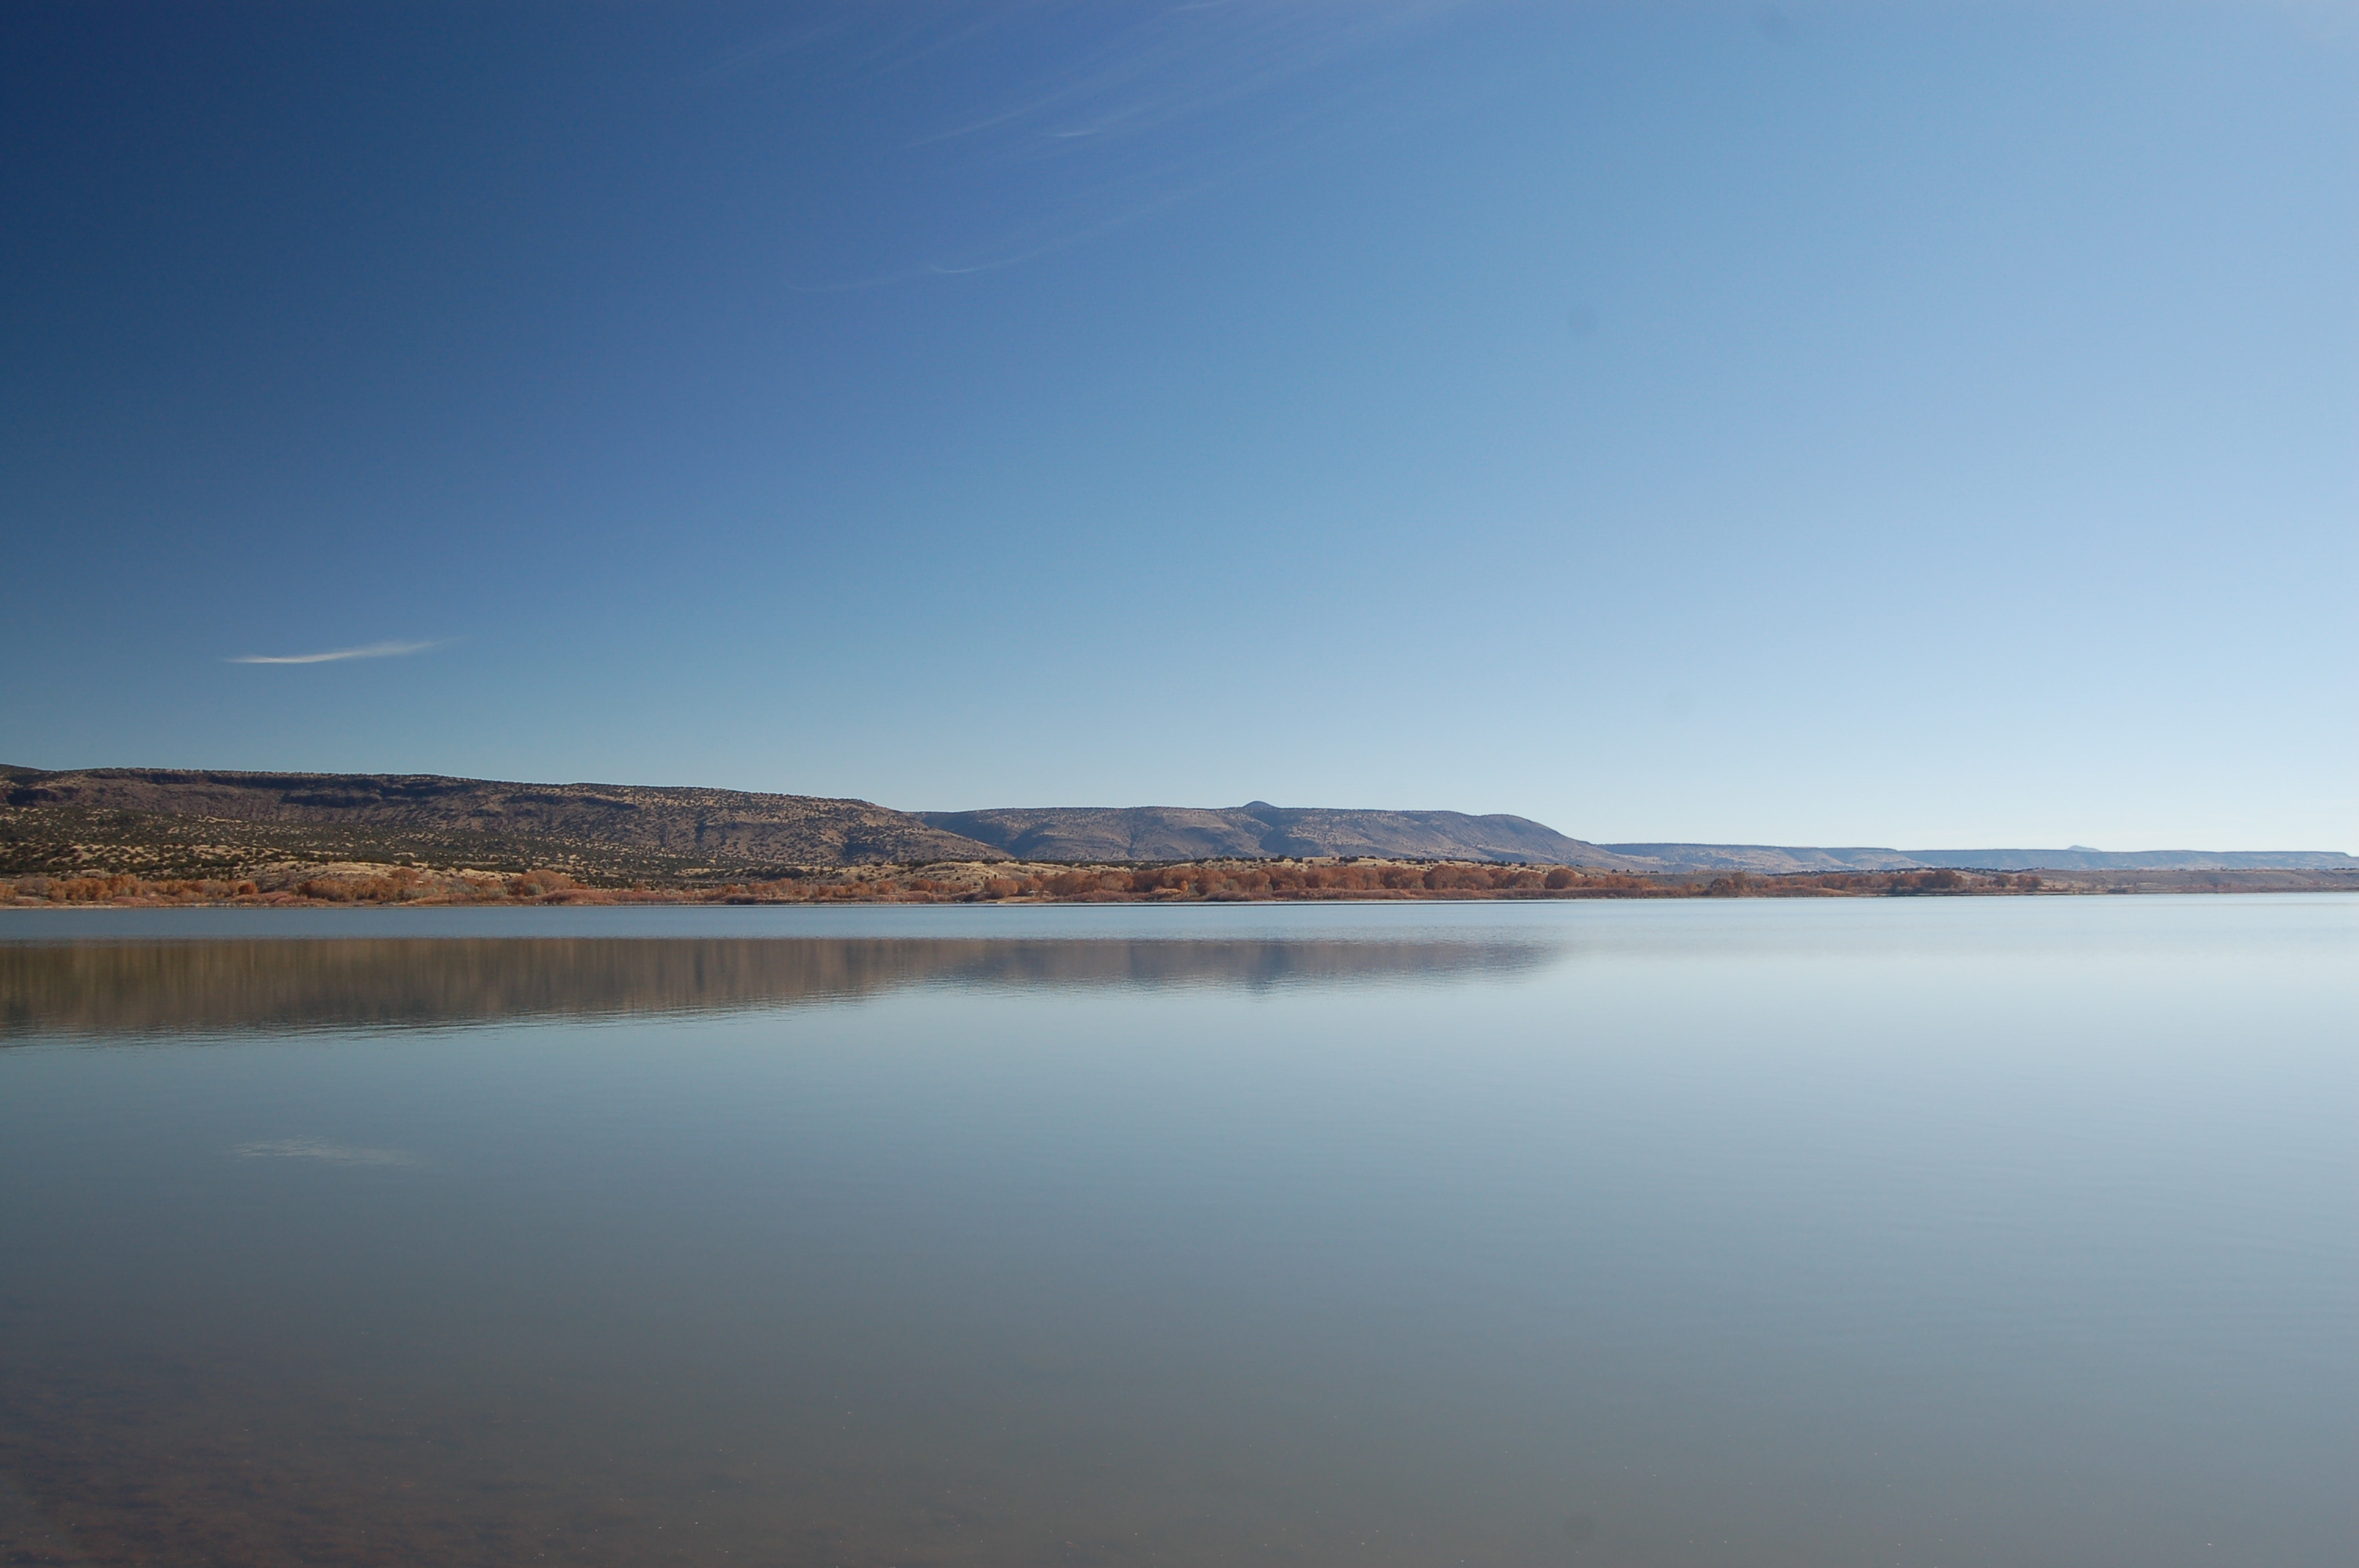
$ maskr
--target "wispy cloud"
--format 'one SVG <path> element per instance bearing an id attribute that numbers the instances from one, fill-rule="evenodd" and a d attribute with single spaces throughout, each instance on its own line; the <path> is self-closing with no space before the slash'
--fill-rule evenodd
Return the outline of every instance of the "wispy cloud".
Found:
<path id="1" fill-rule="evenodd" d="M 442 644 L 435 641 L 399 642 L 388 641 L 355 647 L 298 654 L 274 655 L 255 654 L 232 657 L 224 662 L 250 665 L 306 665 L 405 655 L 427 651 Z"/>
<path id="2" fill-rule="evenodd" d="M 389 1166 L 414 1165 L 420 1162 L 416 1155 L 405 1151 L 334 1144 L 314 1138 L 295 1138 L 283 1140 L 250 1142 L 234 1146 L 233 1152 L 242 1158 L 277 1158 L 308 1160 L 332 1164 L 359 1166 Z"/>
<path id="3" fill-rule="evenodd" d="M 820 295 L 995 270 L 1083 243 L 1281 164 L 1389 137 L 1446 108 L 1451 92 L 1419 70 L 1420 51 L 1471 0 L 1357 0 L 1348 5 L 1253 5 L 1204 0 L 1114 7 L 1063 0 L 974 0 L 969 4 L 850 8 L 819 35 L 805 29 L 755 47 L 727 64 L 729 75 L 776 66 L 782 52 L 799 56 L 792 91 L 834 103 L 875 182 L 810 226 L 816 251 L 785 259 L 789 289 Z"/>

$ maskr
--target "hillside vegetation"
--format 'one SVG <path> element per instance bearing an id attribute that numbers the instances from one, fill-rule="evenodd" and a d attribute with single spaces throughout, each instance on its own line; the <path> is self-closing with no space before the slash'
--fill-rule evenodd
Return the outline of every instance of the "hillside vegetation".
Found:
<path id="1" fill-rule="evenodd" d="M 936 828 L 914 816 L 864 801 L 704 789 L 584 784 L 535 784 L 419 775 L 302 774 L 130 769 L 49 772 L 10 768 L 0 804 L 0 872 L 67 874 L 93 870 L 175 878 L 251 875 L 274 864 L 355 861 L 517 871 L 548 866 L 589 881 L 714 881 L 799 866 L 1004 859 L 1004 851 Z"/>
<path id="2" fill-rule="evenodd" d="M 707 884 L 593 886 L 550 868 L 514 874 L 360 863 L 279 867 L 255 879 L 147 879 L 127 874 L 0 877 L 0 906 L 347 905 L 406 906 L 678 903 L 768 904 L 1125 903 L 1885 897 L 2341 890 L 2359 892 L 2359 872 L 2293 871 L 1981 873 L 1949 869 L 1757 877 L 1748 873 L 1671 874 L 1470 862 L 1212 860 L 1149 866 L 984 862 L 810 869 L 765 880 Z"/>
<path id="3" fill-rule="evenodd" d="M 1283 807 L 1255 802 L 1238 807 L 1026 807 L 918 814 L 932 826 L 995 847 L 1024 860 L 1056 861 L 1160 861 L 1215 858 L 1379 857 L 1422 860 L 1475 860 L 1510 863 L 1573 865 L 1609 869 L 1656 869 L 1563 834 L 1535 821 L 1509 815 L 1472 816 L 1459 812 Z"/>
<path id="4" fill-rule="evenodd" d="M 524 784 L 427 775 L 275 773 L 147 769 L 50 771 L 0 766 L 0 877 L 85 888 L 120 878 L 179 897 L 356 897 L 350 888 L 393 888 L 397 902 L 506 899 L 516 878 L 545 872 L 585 898 L 591 889 L 738 896 L 758 885 L 771 897 L 935 896 L 947 876 L 911 869 L 956 866 L 957 897 L 973 896 L 973 878 L 1023 884 L 1002 897 L 1571 896 L 1570 884 L 1533 888 L 1520 871 L 1579 873 L 1582 896 L 1679 894 L 1721 885 L 1793 894 L 2000 890 L 2010 873 L 2037 872 L 2060 887 L 2208 890 L 2359 885 L 2359 860 L 2339 853 L 1977 849 L 1940 851 L 1659 843 L 1598 846 L 1517 816 L 1273 806 L 997 809 L 911 814 L 858 800 L 682 787 Z M 1141 882 L 1137 887 L 1064 888 L 1056 879 L 1072 867 Z M 834 873 L 890 869 L 902 891 L 887 895 L 869 877 Z M 1926 872 L 1974 873 L 1935 889 Z"/>

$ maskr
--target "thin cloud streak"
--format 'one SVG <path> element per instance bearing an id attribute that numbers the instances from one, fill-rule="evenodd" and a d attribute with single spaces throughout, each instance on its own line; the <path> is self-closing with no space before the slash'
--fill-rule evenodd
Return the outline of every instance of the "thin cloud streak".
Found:
<path id="1" fill-rule="evenodd" d="M 1468 6 L 1469 0 L 1374 0 L 1346 6 L 1185 4 L 1135 15 L 1067 4 L 992 5 L 860 13 L 883 33 L 855 74 L 872 81 L 897 77 L 920 103 L 940 98 L 951 116 L 877 153 L 887 184 L 908 192 L 953 189 L 967 199 L 984 191 L 989 217 L 922 238 L 906 232 L 861 256 L 798 257 L 784 267 L 794 293 L 830 294 L 992 271 L 1071 247 L 1278 165 L 1351 140 L 1386 137 L 1442 106 L 1411 91 L 1417 42 Z M 980 92 L 954 64 L 965 51 L 984 44 L 995 60 L 994 88 Z"/>
<path id="2" fill-rule="evenodd" d="M 442 645 L 439 641 L 384 642 L 357 647 L 292 655 L 247 655 L 232 657 L 223 662 L 246 665 L 308 665 L 352 660 L 399 656 L 423 652 Z"/>

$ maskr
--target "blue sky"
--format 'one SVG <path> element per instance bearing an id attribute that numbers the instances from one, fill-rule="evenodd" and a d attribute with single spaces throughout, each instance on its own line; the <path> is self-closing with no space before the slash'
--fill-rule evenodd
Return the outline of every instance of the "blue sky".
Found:
<path id="1" fill-rule="evenodd" d="M 1590 839 L 2358 849 L 2359 28 L 2344 7 L 2256 4 L 1842 6 L 1281 4 L 1186 5 L 9 7 L 0 29 L 0 512 L 11 581 L 0 626 L 0 762 L 449 773 L 852 794 L 901 806 L 1275 802 L 1520 812 Z"/>

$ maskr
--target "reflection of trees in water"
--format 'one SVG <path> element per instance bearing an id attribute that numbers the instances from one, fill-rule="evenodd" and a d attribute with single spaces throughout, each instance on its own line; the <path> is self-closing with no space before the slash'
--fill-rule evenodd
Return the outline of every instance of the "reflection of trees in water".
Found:
<path id="1" fill-rule="evenodd" d="M 1549 946 L 1495 941 L 441 938 L 370 938 L 0 946 L 0 1035 L 117 1035 L 193 1031 L 429 1025 L 539 1017 L 723 1011 L 855 998 L 920 984 L 1007 988 L 1206 986 L 1226 988 L 1430 981 L 1538 968 L 1556 953 Z"/>

